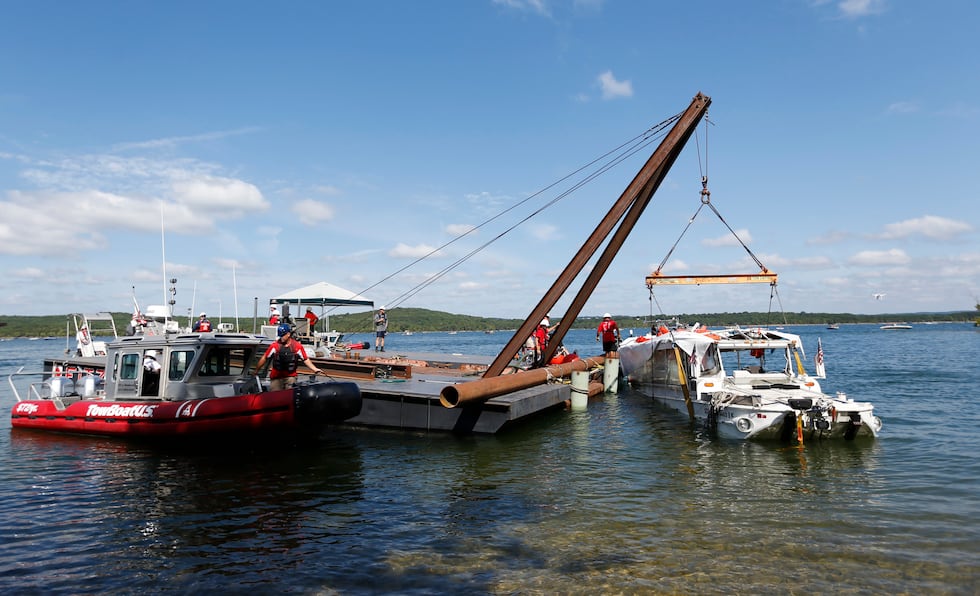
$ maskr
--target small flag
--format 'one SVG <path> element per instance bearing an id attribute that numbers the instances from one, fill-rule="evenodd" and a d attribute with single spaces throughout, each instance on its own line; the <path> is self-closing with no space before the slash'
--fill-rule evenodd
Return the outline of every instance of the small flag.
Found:
<path id="1" fill-rule="evenodd" d="M 820 338 L 818 338 L 818 346 L 817 351 L 815 357 L 815 362 L 816 376 L 819 378 L 826 378 L 824 363 L 824 354 Z"/>

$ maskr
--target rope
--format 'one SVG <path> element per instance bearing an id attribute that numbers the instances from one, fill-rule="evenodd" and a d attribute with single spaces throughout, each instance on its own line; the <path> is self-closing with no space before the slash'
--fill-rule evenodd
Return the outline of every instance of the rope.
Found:
<path id="1" fill-rule="evenodd" d="M 613 168 L 645 148 L 666 134 L 665 130 L 680 118 L 680 114 L 676 114 L 650 128 L 554 182 L 533 193 L 526 198 L 503 210 L 474 227 L 400 268 L 359 292 L 364 294 L 441 251 L 460 240 L 555 187 L 592 167 L 599 164 L 596 170 L 585 175 L 585 177 L 513 225 L 418 284 L 387 302 L 390 307 L 395 307 L 412 297 L 469 259 L 531 219 Z"/>

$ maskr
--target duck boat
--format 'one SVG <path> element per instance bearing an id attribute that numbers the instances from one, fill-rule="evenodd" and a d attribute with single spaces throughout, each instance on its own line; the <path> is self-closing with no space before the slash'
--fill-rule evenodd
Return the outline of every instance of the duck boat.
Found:
<path id="1" fill-rule="evenodd" d="M 761 328 L 712 330 L 699 327 L 695 330 L 660 328 L 657 333 L 624 340 L 619 348 L 620 364 L 629 381 L 637 390 L 717 431 L 719 436 L 736 439 L 777 439 L 789 442 L 816 439 L 852 439 L 877 436 L 882 426 L 870 403 L 853 401 L 843 393 L 829 395 L 822 392 L 818 379 L 825 378 L 822 347 L 818 347 L 815 360 L 817 375 L 809 375 L 803 367 L 804 354 L 800 337 L 787 332 Z"/>
<path id="2" fill-rule="evenodd" d="M 100 366 L 93 366 L 80 373 L 78 367 L 52 365 L 42 372 L 25 372 L 23 367 L 7 378 L 17 401 L 11 412 L 11 425 L 15 428 L 136 438 L 205 437 L 233 434 L 253 435 L 280 432 L 290 436 L 319 433 L 325 425 L 354 417 L 361 412 L 360 388 L 353 382 L 316 381 L 302 375 L 293 388 L 271 392 L 263 371 L 256 371 L 256 363 L 273 340 L 263 336 L 234 333 L 171 333 L 118 338 L 106 344 L 106 355 Z M 156 374 L 146 368 L 143 362 L 150 356 L 161 366 Z"/>

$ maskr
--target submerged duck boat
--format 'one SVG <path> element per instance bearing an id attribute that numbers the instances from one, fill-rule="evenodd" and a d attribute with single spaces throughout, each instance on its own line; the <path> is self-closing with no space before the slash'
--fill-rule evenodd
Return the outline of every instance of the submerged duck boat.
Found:
<path id="1" fill-rule="evenodd" d="M 262 336 L 233 333 L 170 333 L 163 335 L 126 337 L 107 343 L 104 363 L 81 376 L 67 366 L 55 366 L 46 372 L 25 372 L 23 367 L 7 379 L 17 400 L 11 412 L 11 425 L 16 428 L 125 437 L 154 438 L 283 432 L 288 435 L 319 432 L 326 424 L 346 420 L 361 413 L 361 393 L 355 382 L 298 382 L 293 388 L 269 392 L 267 379 L 258 376 L 255 365 L 273 339 Z M 143 365 L 150 357 L 160 364 L 156 374 Z"/>
<path id="2" fill-rule="evenodd" d="M 873 414 L 873 405 L 867 402 L 856 402 L 842 393 L 831 396 L 822 392 L 818 380 L 823 377 L 822 349 L 818 349 L 816 360 L 817 376 L 811 376 L 803 369 L 802 344 L 798 335 L 769 329 L 741 329 L 709 330 L 703 327 L 694 331 L 661 329 L 659 334 L 626 339 L 619 348 L 620 362 L 624 373 L 637 390 L 711 428 L 716 429 L 719 436 L 737 439 L 780 439 L 785 441 L 817 439 L 851 439 L 877 436 L 882 426 L 881 420 Z"/>

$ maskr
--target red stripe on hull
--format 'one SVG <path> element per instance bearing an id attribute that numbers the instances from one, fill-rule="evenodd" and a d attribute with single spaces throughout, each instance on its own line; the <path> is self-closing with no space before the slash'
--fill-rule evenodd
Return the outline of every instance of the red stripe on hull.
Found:
<path id="1" fill-rule="evenodd" d="M 51 400 L 21 401 L 13 407 L 11 422 L 13 427 L 65 432 L 103 435 L 160 437 L 250 431 L 280 430 L 299 426 L 296 416 L 292 390 L 177 402 L 156 401 L 110 402 L 90 400 L 77 401 L 60 410 Z"/>

